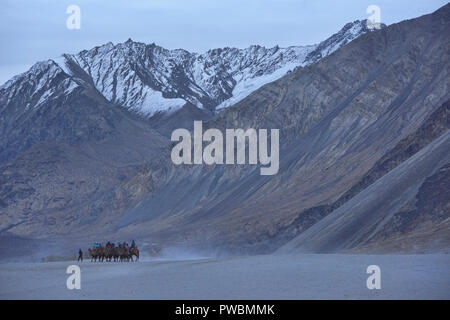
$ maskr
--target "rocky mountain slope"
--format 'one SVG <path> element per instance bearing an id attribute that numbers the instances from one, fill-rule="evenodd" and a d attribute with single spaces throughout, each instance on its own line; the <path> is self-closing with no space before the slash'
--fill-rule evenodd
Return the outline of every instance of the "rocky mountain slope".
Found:
<path id="1" fill-rule="evenodd" d="M 450 103 L 448 100 L 432 114 L 421 126 L 417 131 L 402 140 L 393 148 L 376 162 L 372 168 L 355 184 L 334 202 L 329 205 L 322 205 L 305 210 L 299 217 L 283 230 L 278 233 L 276 241 L 280 243 L 289 239 L 307 229 L 327 215 L 335 210 L 357 195 L 376 181 L 404 162 L 446 132 L 450 127 L 450 120 L 449 116 L 450 108 Z"/>
<path id="2" fill-rule="evenodd" d="M 0 129 L 2 138 L 0 142 L 0 187 L 0 233 L 18 225 L 33 224 L 36 219 L 43 218 L 47 226 L 58 225 L 57 219 L 68 221 L 75 221 L 78 216 L 64 216 L 64 211 L 90 201 L 134 174 L 141 165 L 168 147 L 169 142 L 138 116 L 108 102 L 93 87 L 79 79 L 74 80 L 66 74 L 51 60 L 34 66 L 33 71 L 17 77 L 12 85 L 8 82 L 4 88 L 11 94 L 1 96 L 2 103 Z"/>
<path id="3" fill-rule="evenodd" d="M 400 249 L 411 251 L 416 247 L 422 250 L 429 249 L 447 249 L 450 244 L 450 237 L 442 231 L 436 234 L 431 230 L 447 229 L 450 216 L 450 200 L 446 192 L 450 182 L 448 173 L 450 162 L 450 126 L 447 118 L 445 129 L 442 134 L 422 148 L 386 174 L 369 185 L 359 193 L 334 210 L 297 237 L 281 248 L 278 252 L 303 251 L 309 251 L 326 253 L 344 249 L 367 248 L 381 252 L 386 250 L 393 251 Z M 395 160 L 396 151 L 407 142 L 411 142 L 405 151 L 409 151 L 416 145 L 410 141 L 414 138 L 423 139 L 424 130 L 420 131 L 401 141 L 394 150 L 389 153 L 390 160 Z M 418 236 L 415 242 L 405 241 L 410 233 L 423 233 L 425 230 L 428 235 L 422 239 Z M 370 171 L 374 172 L 380 166 L 376 166 Z M 449 101 L 445 105 L 448 114 Z M 365 178 L 372 175 L 368 174 Z"/>
<path id="4" fill-rule="evenodd" d="M 434 112 L 449 99 L 449 51 L 449 5 L 432 14 L 396 24 L 379 31 L 364 35 L 313 65 L 297 70 L 277 81 L 267 85 L 206 123 L 206 127 L 229 128 L 281 128 L 280 172 L 274 177 L 260 176 L 257 167 L 197 167 L 169 168 L 166 174 L 155 181 L 159 186 L 119 217 L 117 228 L 126 233 L 144 236 L 151 233 L 153 237 L 182 243 L 187 241 L 197 244 L 225 245 L 229 250 L 244 251 L 269 251 L 276 248 L 278 235 L 294 223 L 306 228 L 293 228 L 292 238 L 305 232 L 334 214 L 333 209 L 322 211 L 318 208 L 330 206 L 364 179 L 404 139 L 416 132 Z M 383 181 L 399 189 L 415 185 L 406 198 L 398 194 L 396 206 L 382 210 L 373 218 L 389 220 L 394 212 L 414 198 L 419 186 L 448 161 L 446 133 L 446 126 L 432 141 L 419 144 L 422 154 L 428 155 L 426 159 L 411 153 L 399 159 L 406 171 L 400 171 L 398 164 L 387 168 L 386 172 L 397 170 L 400 175 L 412 175 L 409 181 L 406 177 L 398 184 L 386 178 L 386 173 L 374 177 L 375 182 L 363 186 L 364 190 L 376 184 L 383 189 Z M 365 232 L 356 240 L 329 250 L 345 250 L 365 245 L 370 240 Z M 346 199 L 336 211 L 353 203 L 357 209 L 363 191 L 359 190 L 357 195 Z M 342 219 L 342 224 L 359 225 L 351 212 Z M 150 177 L 155 169 L 144 169 L 139 176 Z M 345 229 L 347 237 L 355 231 Z M 433 155 L 434 150 L 439 150 L 439 156 Z M 441 120 L 434 123 L 440 127 Z M 413 171 L 420 168 L 419 175 Z M 443 118 L 447 113 L 438 113 Z M 438 228 L 431 224 L 430 229 Z"/>
<path id="5" fill-rule="evenodd" d="M 169 141 L 161 135 L 169 136 L 172 128 L 183 126 L 190 127 L 194 119 L 209 119 L 214 115 L 210 110 L 231 97 L 235 99 L 242 97 L 243 91 L 233 97 L 233 90 L 244 84 L 247 91 L 283 75 L 291 68 L 308 63 L 305 55 L 318 46 L 267 49 L 259 46 L 242 49 L 227 48 L 211 50 L 204 54 L 190 53 L 184 50 L 167 50 L 152 44 L 135 43 L 131 41 L 114 46 L 110 43 L 75 55 L 64 55 L 60 58 L 37 63 L 28 71 L 15 77 L 0 87 L 0 164 L 0 176 L 1 230 L 5 231 L 20 225 L 34 224 L 41 216 L 43 225 L 60 226 L 57 218 L 49 216 L 87 203 L 130 178 L 142 164 L 148 161 L 169 145 Z M 354 21 L 320 45 L 325 55 L 368 31 L 364 21 Z M 91 221 L 97 214 L 90 210 L 82 212 L 89 218 L 79 218 L 78 221 Z M 82 214 L 78 212 L 72 217 L 62 214 L 58 218 L 74 221 Z M 154 116 L 147 120 L 140 118 L 141 114 Z"/>
<path id="6" fill-rule="evenodd" d="M 211 118 L 212 111 L 221 109 L 241 99 L 259 87 L 282 76 L 296 67 L 309 64 L 330 53 L 368 31 L 365 20 L 350 23 L 338 32 L 318 45 L 288 48 L 252 46 L 246 49 L 227 48 L 211 50 L 203 54 L 191 53 L 184 50 L 168 50 L 153 44 L 148 45 L 131 41 L 115 45 L 111 43 L 72 55 L 64 55 L 57 59 L 38 62 L 30 70 L 11 79 L 0 87 L 0 131 L 2 138 L 0 142 L 0 163 L 13 158 L 37 142 L 48 140 L 70 140 L 101 139 L 105 134 L 104 130 L 114 130 L 96 117 L 97 108 L 89 109 L 91 104 L 96 105 L 100 100 L 103 104 L 120 106 L 139 115 L 154 116 L 151 127 L 156 127 L 166 134 L 171 127 L 187 124 L 183 119 L 192 119 L 198 116 L 202 119 Z M 181 112 L 184 116 L 172 114 L 184 106 L 188 106 Z M 165 122 L 173 122 L 173 126 L 161 126 Z M 62 102 L 69 107 L 55 107 Z M 87 91 L 89 100 L 83 100 Z M 76 109 L 82 104 L 83 110 Z M 67 116 L 59 117 L 68 112 Z M 314 52 L 313 56 L 306 56 Z"/>
<path id="7" fill-rule="evenodd" d="M 433 13 L 364 34 L 328 55 L 318 45 L 303 57 L 315 62 L 294 70 L 276 81 L 266 84 L 235 104 L 214 115 L 196 106 L 213 109 L 233 96 L 236 87 L 189 96 L 172 86 L 167 92 L 161 91 L 164 98 L 185 99 L 186 106 L 169 114 L 159 114 L 147 120 L 128 110 L 125 99 L 139 104 L 152 77 L 162 74 L 155 70 L 148 74 L 134 73 L 138 66 L 123 57 L 155 54 L 163 50 L 131 42 L 66 58 L 67 65 L 46 62 L 60 91 L 53 91 L 36 80 L 31 87 L 14 85 L 22 75 L 2 87 L 1 129 L 7 140 L 2 155 L 5 162 L 0 168 L 2 211 L 0 222 L 3 232 L 16 236 L 49 238 L 81 245 L 94 239 L 136 238 L 143 247 L 180 245 L 221 249 L 233 252 L 270 252 L 285 244 L 287 252 L 299 250 L 326 252 L 380 248 L 391 251 L 398 243 L 399 235 L 391 230 L 410 230 L 400 236 L 409 238 L 412 250 L 433 250 L 430 234 L 448 232 L 448 197 L 437 189 L 430 188 L 430 181 L 446 186 L 446 165 L 449 161 L 447 109 L 444 104 L 450 99 L 450 4 Z M 260 176 L 258 166 L 174 166 L 170 159 L 170 143 L 161 135 L 171 132 L 167 128 L 197 119 L 205 119 L 204 128 L 277 128 L 281 130 L 280 170 L 276 176 Z M 22 92 L 27 101 L 39 101 L 44 94 L 46 106 L 38 104 L 29 117 L 14 92 Z M 430 194 L 435 195 L 437 207 L 423 200 Z M 33 127 L 53 115 L 55 121 Z M 109 71 L 112 63 L 119 72 L 113 77 Z M 139 90 L 124 86 L 119 83 L 138 84 Z M 234 49 L 224 50 L 214 55 L 228 55 Z M 211 80 L 221 88 L 226 88 L 225 82 Z M 49 128 L 50 139 L 38 128 Z M 427 214 L 418 213 L 417 208 L 426 208 Z M 108 59 L 95 60 L 104 54 Z M 65 112 L 56 112 L 59 105 Z M 419 231 L 426 226 L 428 233 Z M 186 54 L 178 50 L 175 55 Z M 183 80 L 180 84 L 193 84 Z M 350 26 L 344 34 L 354 29 Z M 73 118 L 80 121 L 68 123 Z"/>

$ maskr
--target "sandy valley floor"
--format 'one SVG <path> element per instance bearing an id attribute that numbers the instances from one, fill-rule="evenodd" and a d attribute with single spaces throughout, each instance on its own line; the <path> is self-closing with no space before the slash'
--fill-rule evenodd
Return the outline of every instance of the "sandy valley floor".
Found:
<path id="1" fill-rule="evenodd" d="M 0 299 L 450 299 L 450 255 L 441 254 L 437 255 L 278 255 L 182 260 L 143 260 L 137 263 L 93 263 L 86 261 L 80 264 L 81 272 L 81 290 L 68 290 L 66 286 L 66 269 L 72 262 L 33 263 L 13 263 L 0 265 Z M 375 264 L 381 268 L 381 290 L 368 290 L 366 286 L 366 267 Z"/>

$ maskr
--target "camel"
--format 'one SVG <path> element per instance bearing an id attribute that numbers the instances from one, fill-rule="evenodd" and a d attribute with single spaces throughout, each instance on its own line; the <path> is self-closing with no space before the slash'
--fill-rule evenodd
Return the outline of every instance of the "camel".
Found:
<path id="1" fill-rule="evenodd" d="M 99 261 L 103 262 L 105 259 L 105 252 L 106 248 L 104 247 L 98 247 L 97 250 L 98 255 L 99 259 Z"/>
<path id="2" fill-rule="evenodd" d="M 114 262 L 115 260 L 115 248 L 111 247 L 107 248 L 104 248 L 104 253 L 105 259 L 107 262 L 111 262 L 114 257 Z"/>
<path id="3" fill-rule="evenodd" d="M 136 247 L 132 248 L 131 247 L 130 252 L 131 259 L 133 262 L 133 258 L 131 257 L 136 256 L 136 260 L 134 261 L 138 261 L 139 259 L 139 249 Z"/>
<path id="4" fill-rule="evenodd" d="M 97 262 L 95 261 L 104 262 L 102 261 L 111 262 L 113 259 L 115 263 L 119 261 L 122 262 L 126 261 L 129 262 L 130 260 L 134 263 L 133 256 L 137 257 L 135 261 L 139 261 L 139 250 L 137 247 L 126 249 L 128 248 L 114 247 L 110 248 L 102 247 L 98 247 L 96 248 L 88 248 L 88 252 L 91 258 L 91 262 Z"/>
<path id="5" fill-rule="evenodd" d="M 99 262 L 100 261 L 102 253 L 101 250 L 101 248 L 97 247 L 99 248 L 90 248 L 89 247 L 88 252 L 91 258 L 91 262 L 96 262 L 98 258 Z"/>
<path id="6" fill-rule="evenodd" d="M 88 253 L 91 258 L 91 262 L 95 261 L 94 260 L 95 253 L 95 249 L 91 248 L 89 248 L 88 251 Z"/>
<path id="7" fill-rule="evenodd" d="M 126 248 L 118 248 L 119 250 L 119 257 L 121 262 L 125 261 L 129 262 L 131 257 L 131 256 L 128 249 Z"/>

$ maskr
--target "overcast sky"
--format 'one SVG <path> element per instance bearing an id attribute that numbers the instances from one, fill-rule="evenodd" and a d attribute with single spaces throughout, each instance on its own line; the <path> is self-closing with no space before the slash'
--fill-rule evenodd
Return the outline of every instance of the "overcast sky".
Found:
<path id="1" fill-rule="evenodd" d="M 229 46 L 242 48 L 254 44 L 269 46 L 279 45 L 283 47 L 293 45 L 304 45 L 317 43 L 339 30 L 346 22 L 368 18 L 366 8 L 370 5 L 378 5 L 381 10 L 381 21 L 388 24 L 430 13 L 447 3 L 447 1 L 430 0 L 235 0 L 70 0 L 0 0 L 0 33 L 1 39 L 0 62 L 0 85 L 14 75 L 27 70 L 36 61 L 56 57 L 63 53 L 75 53 L 110 41 L 116 43 L 123 42 L 130 38 L 136 41 L 157 44 L 167 48 L 183 48 L 191 51 L 202 52 L 212 48 Z M 77 30 L 69 30 L 66 26 L 66 21 L 69 16 L 66 12 L 68 5 L 78 5 L 81 10 L 81 28 Z"/>

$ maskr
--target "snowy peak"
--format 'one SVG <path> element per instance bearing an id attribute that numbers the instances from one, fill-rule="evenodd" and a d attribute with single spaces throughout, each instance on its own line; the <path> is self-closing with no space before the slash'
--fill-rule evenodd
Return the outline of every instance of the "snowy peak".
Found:
<path id="1" fill-rule="evenodd" d="M 4 111 L 9 106 L 18 106 L 23 105 L 26 109 L 32 107 L 37 107 L 46 101 L 62 94 L 67 94 L 74 90 L 78 85 L 54 60 L 47 60 L 35 63 L 28 71 L 13 78 L 0 87 L 0 111 Z"/>
<path id="2" fill-rule="evenodd" d="M 370 32 L 375 30 L 367 28 L 367 20 L 356 20 L 356 21 L 348 23 L 338 32 L 319 44 L 313 51 L 309 53 L 305 61 L 306 64 L 310 64 L 314 63 L 318 61 L 322 58 L 332 53 L 341 47 L 345 45 L 363 34 Z M 381 28 L 385 28 L 387 26 L 385 24 L 381 24 Z"/>
<path id="3" fill-rule="evenodd" d="M 41 84 L 41 86 L 54 77 L 63 70 L 54 61 L 49 59 L 49 60 L 37 62 L 26 72 L 20 74 L 14 77 L 1 86 L 0 89 L 8 89 L 17 84 L 24 81 L 28 81 L 31 85 L 34 84 Z"/>
<path id="4" fill-rule="evenodd" d="M 142 43 L 136 43 L 129 40 L 115 46 L 110 43 L 75 55 L 69 55 L 64 58 L 81 67 L 91 79 L 96 89 L 108 100 L 144 115 L 152 115 L 160 111 L 169 111 L 177 109 L 184 105 L 187 101 L 174 95 L 167 86 L 169 80 L 167 76 L 175 66 L 170 60 L 170 56 L 165 49 L 152 45 L 146 45 Z"/>
<path id="5" fill-rule="evenodd" d="M 75 54 L 66 54 L 56 59 L 38 63 L 26 73 L 12 79 L 0 87 L 1 91 L 15 84 L 29 81 L 28 94 L 31 98 L 36 95 L 32 90 L 39 92 L 45 87 L 50 90 L 54 79 L 66 79 L 61 92 L 72 89 L 78 84 L 90 84 L 109 101 L 122 106 L 141 115 L 149 117 L 161 112 L 172 112 L 189 103 L 201 108 L 212 110 L 221 110 L 241 100 L 260 87 L 285 75 L 296 68 L 314 63 L 361 35 L 369 31 L 365 20 L 348 23 L 339 32 L 317 45 L 267 48 L 259 45 L 253 45 L 245 49 L 231 48 L 223 48 L 213 49 L 201 54 L 189 52 L 182 49 L 169 50 L 154 44 L 135 42 L 130 39 L 116 45 L 110 42 Z M 52 96 L 51 90 L 44 96 Z"/>
<path id="6" fill-rule="evenodd" d="M 198 107 L 213 110 L 222 102 L 234 97 L 240 97 L 242 90 L 235 92 L 236 86 L 250 80 L 277 73 L 262 83 L 272 82 L 287 72 L 275 73 L 287 66 L 291 69 L 302 63 L 309 51 L 314 50 L 314 46 L 282 48 L 277 47 L 269 48 L 254 46 L 245 49 L 227 48 L 210 50 L 203 54 L 191 53 L 183 49 L 169 50 L 153 44 L 145 44 L 129 40 L 124 43 L 114 45 L 110 43 L 81 52 L 75 55 L 65 55 L 58 62 L 70 75 L 77 76 L 66 67 L 69 65 L 77 65 L 88 75 L 95 87 L 104 97 L 110 101 L 147 116 L 163 111 L 172 111 L 178 109 L 188 102 Z M 254 86 L 249 86 L 250 91 L 259 88 Z M 250 93 L 247 87 L 246 94 Z M 259 83 L 261 79 L 253 83 Z"/>

